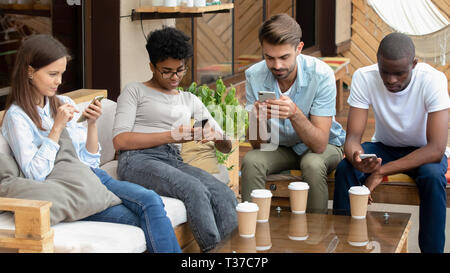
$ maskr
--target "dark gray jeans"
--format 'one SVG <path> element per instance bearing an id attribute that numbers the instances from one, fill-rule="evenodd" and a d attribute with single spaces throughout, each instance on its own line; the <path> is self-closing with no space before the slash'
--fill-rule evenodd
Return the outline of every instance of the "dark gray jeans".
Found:
<path id="1" fill-rule="evenodd" d="M 187 219 L 194 236 L 202 251 L 207 251 L 213 248 L 227 235 L 237 227 L 237 217 L 236 210 L 237 200 L 232 190 L 225 184 L 207 172 L 183 162 L 178 150 L 174 145 L 168 144 L 146 149 L 125 151 L 120 153 L 118 167 L 118 175 L 121 180 L 132 182 L 153 190 L 160 195 L 179 199 L 184 202 L 187 212 Z"/>

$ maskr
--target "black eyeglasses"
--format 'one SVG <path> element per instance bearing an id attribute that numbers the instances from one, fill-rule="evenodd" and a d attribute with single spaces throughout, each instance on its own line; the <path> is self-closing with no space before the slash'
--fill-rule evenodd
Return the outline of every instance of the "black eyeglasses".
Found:
<path id="1" fill-rule="evenodd" d="M 155 66 L 155 67 L 161 74 L 163 79 L 169 79 L 173 77 L 175 75 L 177 75 L 178 78 L 182 78 L 185 74 L 187 72 L 188 68 L 189 67 L 185 66 L 184 69 L 179 70 L 172 72 L 173 71 L 168 72 L 164 72 L 160 70 Z"/>

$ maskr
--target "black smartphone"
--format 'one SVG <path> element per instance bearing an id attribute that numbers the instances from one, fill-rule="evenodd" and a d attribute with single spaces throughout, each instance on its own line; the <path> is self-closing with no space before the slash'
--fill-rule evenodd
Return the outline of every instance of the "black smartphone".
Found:
<path id="1" fill-rule="evenodd" d="M 203 129 L 208 121 L 208 119 L 204 119 L 200 121 L 198 120 L 196 120 L 193 126 L 194 128 L 199 127 L 201 126 Z"/>

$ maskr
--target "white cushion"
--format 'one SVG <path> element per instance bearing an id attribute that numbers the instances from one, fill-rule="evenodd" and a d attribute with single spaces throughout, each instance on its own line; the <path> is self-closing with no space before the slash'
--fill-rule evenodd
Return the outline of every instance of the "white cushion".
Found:
<path id="1" fill-rule="evenodd" d="M 100 168 L 104 170 L 113 178 L 117 180 L 118 180 L 117 171 L 118 166 L 118 162 L 117 160 L 113 160 L 101 165 L 101 167 Z"/>
<path id="2" fill-rule="evenodd" d="M 143 253 L 146 249 L 146 243 L 143 231 L 139 228 L 134 226 L 121 224 L 89 221 L 78 221 L 74 222 L 65 222 L 52 226 L 54 233 L 54 251 L 57 253 Z M 9 230 L 14 230 L 14 219 L 13 214 L 8 212 L 0 215 L 0 229 Z"/>
<path id="3" fill-rule="evenodd" d="M 169 197 L 161 196 L 164 204 L 167 215 L 171 221 L 173 228 L 183 223 L 187 222 L 187 218 L 185 205 L 181 200 L 174 198 Z M 107 172 L 112 178 L 118 179 L 117 174 L 117 170 L 118 162 L 117 160 L 113 160 L 101 166 L 101 168 Z"/>
<path id="4" fill-rule="evenodd" d="M 146 249 L 146 242 L 144 232 L 138 227 L 122 224 L 87 221 L 78 221 L 67 223 L 60 223 L 52 227 L 55 231 L 54 242 L 54 248 L 56 253 L 143 253 Z"/>
<path id="5" fill-rule="evenodd" d="M 228 184 L 230 181 L 229 176 L 229 172 L 226 166 L 222 164 L 218 164 L 219 172 L 219 173 L 212 174 L 213 176 L 222 182 L 226 184 Z"/>
<path id="6" fill-rule="evenodd" d="M 113 101 L 108 99 L 102 99 L 102 113 L 101 117 L 97 120 L 97 124 L 99 139 L 100 144 L 102 148 L 101 152 L 100 165 L 104 164 L 114 159 L 115 152 L 112 140 L 112 132 L 115 115 L 117 103 Z M 81 112 L 74 117 L 77 119 L 88 105 L 91 102 L 84 102 L 76 105 Z M 83 122 L 83 125 L 87 126 L 87 122 Z"/>
<path id="7" fill-rule="evenodd" d="M 6 154 L 11 155 L 11 150 L 9 146 L 9 145 L 6 140 L 0 132 L 0 153 L 2 153 Z M 0 129 L 1 131 L 1 126 Z"/>
<path id="8" fill-rule="evenodd" d="M 188 221 L 187 220 L 186 208 L 184 204 L 181 200 L 174 198 L 162 196 L 161 197 L 165 206 L 165 209 L 167 213 L 168 218 L 170 219 L 173 227 L 175 227 Z"/>

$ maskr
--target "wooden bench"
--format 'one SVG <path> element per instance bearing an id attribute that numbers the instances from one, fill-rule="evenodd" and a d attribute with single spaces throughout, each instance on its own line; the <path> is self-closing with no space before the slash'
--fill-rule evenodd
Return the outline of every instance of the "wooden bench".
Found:
<path id="1" fill-rule="evenodd" d="M 50 210 L 51 202 L 2 198 L 0 198 L 0 211 L 2 210 L 15 212 L 16 218 L 15 226 L 16 230 L 15 234 L 8 231 L 4 231 L 0 229 L 0 248 L 17 248 L 21 252 L 53 252 L 53 231 L 50 227 Z M 173 227 L 180 246 L 183 252 L 200 252 L 200 249 L 194 238 L 188 222 Z M 228 172 L 230 180 L 229 186 L 238 196 L 239 186 L 239 142 L 234 140 L 233 147 L 234 152 L 227 158 L 226 165 L 229 168 L 234 167 Z M 73 99 L 76 104 L 92 100 L 95 96 L 102 96 L 107 97 L 108 93 L 106 89 L 80 89 L 63 94 Z M 0 121 L 3 117 L 5 111 L 0 111 Z M 20 217 L 22 211 L 26 217 Z"/>
<path id="2" fill-rule="evenodd" d="M 420 205 L 419 193 L 414 181 L 408 176 L 404 174 L 399 174 L 385 177 L 385 181 L 378 185 L 372 194 L 375 203 L 384 203 L 410 205 Z M 273 195 L 272 202 L 272 206 L 289 207 L 289 196 L 288 183 L 295 181 L 301 181 L 302 179 L 300 170 L 292 170 L 285 174 L 277 174 L 269 175 L 266 180 L 266 189 L 270 189 Z M 335 183 L 334 180 L 334 170 L 328 177 L 328 186 L 329 200 L 333 200 Z M 450 207 L 450 184 L 447 184 L 446 188 L 447 196 L 447 207 Z"/>

